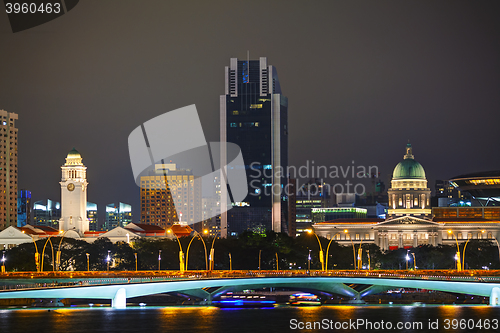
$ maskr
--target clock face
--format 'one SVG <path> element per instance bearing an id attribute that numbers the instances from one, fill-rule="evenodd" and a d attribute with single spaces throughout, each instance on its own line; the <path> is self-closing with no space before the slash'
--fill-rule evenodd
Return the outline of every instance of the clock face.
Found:
<path id="1" fill-rule="evenodd" d="M 69 183 L 67 186 L 67 188 L 69 191 L 73 191 L 75 189 L 75 185 L 73 183 Z"/>

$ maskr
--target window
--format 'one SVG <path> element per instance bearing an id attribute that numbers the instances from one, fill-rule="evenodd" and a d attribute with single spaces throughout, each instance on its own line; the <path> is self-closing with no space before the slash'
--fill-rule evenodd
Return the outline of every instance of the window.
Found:
<path id="1" fill-rule="evenodd" d="M 350 240 L 351 239 L 350 234 L 346 234 L 346 240 Z"/>
<path id="2" fill-rule="evenodd" d="M 360 239 L 360 235 L 359 234 L 355 234 L 355 239 L 358 240 Z"/>
<path id="3" fill-rule="evenodd" d="M 239 115 L 239 111 L 235 110 L 231 113 L 234 115 Z"/>
<path id="4" fill-rule="evenodd" d="M 459 239 L 462 239 L 462 234 L 460 231 L 457 235 L 458 240 Z"/>
<path id="5" fill-rule="evenodd" d="M 366 235 L 365 233 L 365 238 L 366 240 L 370 239 L 370 235 L 367 233 Z"/>

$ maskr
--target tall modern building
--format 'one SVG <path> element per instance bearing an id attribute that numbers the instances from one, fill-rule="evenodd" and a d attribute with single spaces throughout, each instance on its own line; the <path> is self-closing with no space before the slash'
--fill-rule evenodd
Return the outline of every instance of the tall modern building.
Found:
<path id="1" fill-rule="evenodd" d="M 121 203 L 115 204 L 113 203 L 106 205 L 106 217 L 104 226 L 104 230 L 108 231 L 113 229 L 117 227 L 124 227 L 128 224 L 132 222 L 132 209 L 131 205 L 119 202 Z"/>
<path id="2" fill-rule="evenodd" d="M 26 225 L 31 223 L 31 191 L 25 190 L 18 190 L 17 207 L 17 227 L 22 227 Z"/>
<path id="3" fill-rule="evenodd" d="M 34 202 L 33 209 L 33 224 L 36 226 L 46 226 L 51 227 L 57 229 L 59 228 L 59 221 L 61 217 L 61 207 L 60 203 L 48 199 Z"/>
<path id="4" fill-rule="evenodd" d="M 87 218 L 89 222 L 89 231 L 99 231 L 98 220 L 98 209 L 97 204 L 89 202 L 87 202 Z"/>
<path id="5" fill-rule="evenodd" d="M 221 236 L 226 237 L 233 230 L 260 228 L 272 229 L 276 232 L 287 231 L 288 199 L 283 189 L 288 185 L 286 171 L 288 164 L 288 100 L 282 94 L 276 68 L 267 64 L 267 58 L 262 57 L 258 60 L 239 60 L 235 58 L 230 59 L 230 65 L 225 68 L 225 94 L 220 96 L 220 123 L 221 165 L 227 165 L 228 160 L 226 143 L 230 142 L 238 145 L 241 149 L 247 173 L 248 195 L 243 202 L 233 202 L 234 209 L 221 214 Z M 227 188 L 222 186 L 221 206 L 226 208 Z M 226 178 L 221 168 L 221 177 Z"/>
<path id="6" fill-rule="evenodd" d="M 18 114 L 0 110 L 0 231 L 11 225 L 17 225 L 17 185 L 18 181 L 17 174 L 17 146 L 18 130 L 15 122 L 18 118 Z"/>
<path id="7" fill-rule="evenodd" d="M 156 225 L 165 229 L 171 227 L 174 223 L 181 222 L 185 222 L 191 224 L 202 220 L 202 206 L 201 179 L 193 175 L 190 170 L 178 169 L 174 163 L 168 164 L 155 164 L 155 170 L 150 172 L 148 176 L 141 176 L 141 223 Z"/>

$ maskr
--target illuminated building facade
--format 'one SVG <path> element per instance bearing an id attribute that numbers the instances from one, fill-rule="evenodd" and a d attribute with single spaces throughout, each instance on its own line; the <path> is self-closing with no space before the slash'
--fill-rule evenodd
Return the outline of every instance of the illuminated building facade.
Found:
<path id="1" fill-rule="evenodd" d="M 277 232 L 287 231 L 288 198 L 284 193 L 283 189 L 287 184 L 287 175 L 279 171 L 286 170 L 288 163 L 288 100 L 282 94 L 276 68 L 267 64 L 267 58 L 262 57 L 258 60 L 240 60 L 236 58 L 231 58 L 229 66 L 225 68 L 225 94 L 220 97 L 220 121 L 221 165 L 227 165 L 228 159 L 226 142 L 237 144 L 241 149 L 247 173 L 248 194 L 244 201 L 245 205 L 237 205 L 230 211 L 221 214 L 221 236 L 225 237 L 231 233 L 236 233 L 243 228 L 260 228 L 271 229 Z M 227 189 L 222 186 L 221 206 L 226 207 Z M 252 214 L 252 220 L 246 217 Z"/>
<path id="2" fill-rule="evenodd" d="M 425 172 L 421 164 L 416 161 L 412 153 L 411 143 L 407 143 L 406 152 L 404 156 L 404 160 L 395 167 L 391 183 L 391 187 L 388 191 L 389 203 L 388 215 L 393 217 L 408 216 L 413 216 L 423 218 L 429 218 L 431 214 L 430 198 L 431 192 L 427 185 L 427 180 L 425 176 Z"/>
<path id="3" fill-rule="evenodd" d="M 124 227 L 128 224 L 132 222 L 132 209 L 131 205 L 119 202 L 121 203 L 115 204 L 113 203 L 106 205 L 106 214 L 104 226 L 104 230 L 108 231 L 113 229 L 117 227 Z"/>
<path id="4" fill-rule="evenodd" d="M 54 228 L 59 230 L 59 221 L 61 217 L 61 207 L 60 203 L 48 199 L 34 202 L 33 207 L 33 224 L 36 226 L 45 226 Z"/>
<path id="5" fill-rule="evenodd" d="M 0 110 L 0 231 L 12 225 L 17 226 L 17 194 L 18 190 L 17 186 L 18 182 L 17 171 L 18 167 L 17 162 L 17 152 L 18 130 L 16 126 L 16 121 L 19 115 L 4 110 Z"/>
<path id="6" fill-rule="evenodd" d="M 455 177 L 449 181 L 454 187 L 463 192 L 467 192 L 483 206 L 500 206 L 500 171 L 489 171 L 470 174 Z"/>
<path id="7" fill-rule="evenodd" d="M 394 169 L 391 189 L 389 189 L 389 207 L 387 219 L 373 218 L 359 218 L 337 219 L 328 220 L 313 224 L 316 233 L 329 239 L 335 238 L 341 245 L 350 246 L 351 242 L 367 244 L 373 243 L 377 245 L 384 251 L 428 245 L 436 246 L 441 244 L 454 245 L 457 240 L 464 243 L 468 239 L 489 239 L 495 242 L 500 236 L 500 208 L 490 207 L 442 207 L 430 208 L 430 191 L 427 187 L 427 182 L 424 169 L 418 162 L 414 161 L 410 144 L 407 145 L 404 161 L 398 164 Z"/>
<path id="8" fill-rule="evenodd" d="M 156 164 L 154 172 L 146 176 L 141 176 L 141 223 L 157 225 L 165 229 L 169 228 L 175 223 L 180 222 L 190 224 L 202 220 L 202 212 L 201 179 L 193 175 L 191 171 L 187 170 L 177 169 L 175 164 L 172 163 L 168 164 Z"/>
<path id="9" fill-rule="evenodd" d="M 89 222 L 89 231 L 95 231 L 99 230 L 98 221 L 98 209 L 97 204 L 89 202 L 87 202 L 87 218 Z"/>
<path id="10" fill-rule="evenodd" d="M 81 155 L 74 147 L 68 154 L 66 158 L 66 163 L 61 168 L 62 177 L 60 182 L 61 190 L 61 217 L 58 230 L 62 231 L 73 230 L 80 235 L 82 235 L 89 230 L 89 222 L 87 218 L 87 191 L 86 168 L 83 164 Z"/>

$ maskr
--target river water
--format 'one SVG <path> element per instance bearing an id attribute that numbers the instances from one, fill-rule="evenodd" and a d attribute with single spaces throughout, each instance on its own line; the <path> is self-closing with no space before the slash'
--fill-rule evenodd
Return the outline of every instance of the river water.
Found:
<path id="1" fill-rule="evenodd" d="M 265 309 L 221 309 L 209 306 L 132 307 L 122 310 L 113 309 L 108 307 L 77 307 L 45 309 L 8 309 L 0 310 L 0 333 L 14 333 L 49 332 L 53 333 L 102 332 L 249 332 L 314 332 L 319 331 L 358 332 L 496 332 L 500 329 L 500 307 L 492 307 L 483 305 L 469 306 L 443 305 L 400 306 L 396 305 L 359 305 L 355 306 L 339 305 L 315 307 L 294 307 L 282 306 Z"/>

